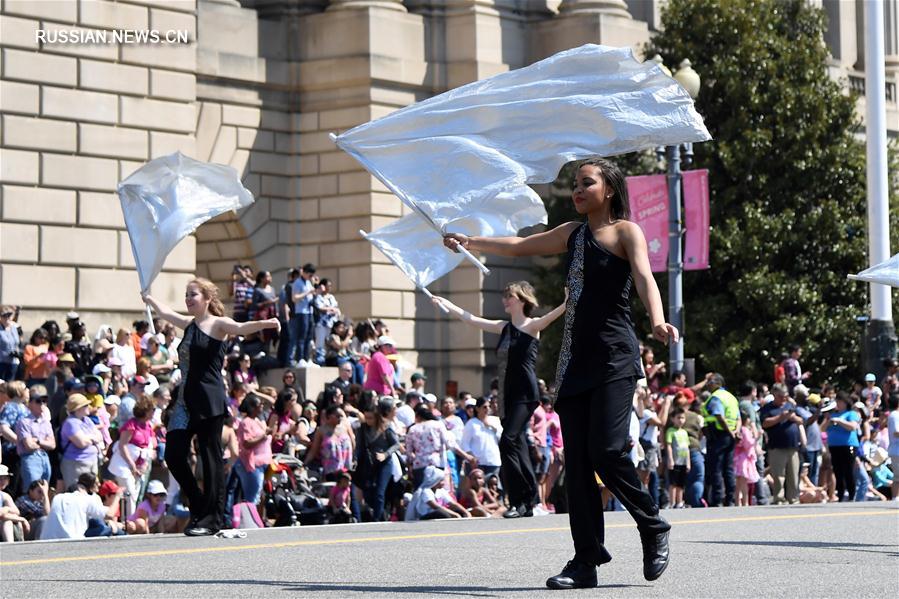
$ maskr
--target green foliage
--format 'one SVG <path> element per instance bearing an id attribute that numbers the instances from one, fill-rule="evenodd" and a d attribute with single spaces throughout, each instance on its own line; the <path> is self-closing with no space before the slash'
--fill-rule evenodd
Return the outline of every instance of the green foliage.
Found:
<path id="1" fill-rule="evenodd" d="M 804 345 L 803 367 L 813 371 L 815 384 L 830 380 L 844 383 L 860 375 L 860 328 L 854 317 L 867 313 L 867 286 L 846 280 L 846 275 L 865 269 L 867 260 L 864 144 L 855 135 L 860 131 L 853 97 L 845 95 L 840 85 L 829 78 L 822 34 L 826 27 L 824 13 L 802 0 L 670 0 L 663 14 L 663 29 L 644 50 L 647 57 L 659 53 L 669 66 L 689 57 L 703 81 L 696 105 L 715 141 L 695 145 L 695 168 L 710 169 L 711 215 L 710 270 L 684 273 L 686 356 L 697 358 L 697 372 L 717 370 L 735 382 L 749 377 L 769 381 L 774 358 L 792 342 Z M 562 297 L 546 268 L 538 273 L 542 297 Z M 892 202 L 891 229 L 894 249 L 899 241 L 899 211 Z M 551 220 L 571 209 L 554 199 L 548 202 Z M 660 358 L 668 353 L 663 347 L 654 347 Z M 645 324 L 645 310 L 633 311 Z M 667 306 L 665 286 L 660 279 L 663 301 Z"/>

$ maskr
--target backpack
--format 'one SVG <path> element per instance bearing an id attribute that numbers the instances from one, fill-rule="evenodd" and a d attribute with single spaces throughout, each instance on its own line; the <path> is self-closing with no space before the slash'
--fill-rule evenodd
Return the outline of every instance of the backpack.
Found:
<path id="1" fill-rule="evenodd" d="M 256 505 L 249 502 L 241 502 L 234 505 L 232 509 L 232 527 L 235 529 L 244 529 L 263 528 L 266 527 L 258 512 Z"/>

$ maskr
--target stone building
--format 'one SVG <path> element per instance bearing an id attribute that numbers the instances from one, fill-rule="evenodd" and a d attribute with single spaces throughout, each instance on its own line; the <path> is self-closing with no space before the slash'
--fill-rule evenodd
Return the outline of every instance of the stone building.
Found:
<path id="1" fill-rule="evenodd" d="M 174 251 L 153 288 L 154 295 L 179 307 L 184 284 L 195 272 L 226 286 L 234 262 L 272 271 L 279 285 L 289 267 L 311 261 L 334 282 L 343 311 L 355 319 L 372 316 L 387 320 L 406 360 L 427 370 L 434 391 L 451 379 L 477 393 L 492 374 L 492 338 L 437 317 L 429 303 L 356 231 L 376 229 L 404 213 L 401 203 L 348 156 L 338 151 L 327 136 L 462 84 L 534 62 L 561 50 L 590 42 L 639 48 L 659 25 L 660 0 L 383 0 L 3 0 L 0 21 L 2 143 L 0 147 L 0 302 L 22 305 L 25 330 L 75 308 L 93 331 L 102 322 L 124 325 L 139 314 L 138 284 L 115 190 L 116 184 L 146 160 L 178 150 L 197 159 L 234 165 L 258 200 L 249 209 L 206 224 Z M 499 313 L 499 290 L 506 282 L 528 276 L 527 264 L 491 259 L 495 274 L 487 278 L 468 265 L 431 286 L 474 313 Z M 861 1 L 823 0 L 832 24 L 826 40 L 833 52 L 832 72 L 858 88 L 864 66 Z M 71 38 L 102 30 L 188 31 L 189 43 L 67 43 L 35 35 L 39 31 L 72 31 Z M 887 0 L 887 74 L 891 131 L 899 130 L 895 88 L 898 65 L 896 0 Z M 702 57 L 691 57 L 700 71 Z"/>

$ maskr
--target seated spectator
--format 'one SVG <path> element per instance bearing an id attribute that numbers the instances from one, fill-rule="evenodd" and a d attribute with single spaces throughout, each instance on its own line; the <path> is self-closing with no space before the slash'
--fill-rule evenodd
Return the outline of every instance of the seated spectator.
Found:
<path id="1" fill-rule="evenodd" d="M 453 499 L 452 495 L 443 488 L 446 477 L 444 471 L 433 466 L 428 466 L 424 471 L 421 483 L 414 493 L 406 510 L 405 521 L 468 517 L 471 516 L 466 509 Z"/>
<path id="2" fill-rule="evenodd" d="M 345 362 L 339 366 L 339 376 L 330 383 L 331 386 L 340 390 L 345 397 L 349 395 L 349 389 L 351 384 L 353 384 L 353 372 L 354 368 L 352 364 L 348 362 Z"/>
<path id="3" fill-rule="evenodd" d="M 245 386 L 247 391 L 255 391 L 258 387 L 257 378 L 251 367 L 252 362 L 250 356 L 243 352 L 240 356 L 235 369 L 232 373 L 232 385 L 236 385 L 237 383 L 241 383 Z"/>
<path id="4" fill-rule="evenodd" d="M 459 499 L 459 503 L 469 511 L 472 516 L 479 517 L 487 517 L 503 515 L 505 508 L 496 496 L 487 489 L 484 473 L 482 469 L 476 468 L 469 472 L 462 485 Z"/>
<path id="5" fill-rule="evenodd" d="M 26 540 L 31 540 L 40 539 L 41 530 L 48 514 L 50 510 L 49 491 L 49 484 L 47 480 L 34 480 L 27 488 L 25 493 L 15 500 L 15 504 L 19 511 L 19 515 L 28 520 L 31 530 L 31 534 L 26 536 Z"/>
<path id="6" fill-rule="evenodd" d="M 107 517 L 112 517 L 118 507 L 118 497 L 122 490 L 117 491 L 116 500 L 109 506 L 105 506 L 97 492 L 100 488 L 96 476 L 91 473 L 83 473 L 78 478 L 77 483 L 70 488 L 69 492 L 59 494 L 54 497 L 51 504 L 51 508 L 41 534 L 40 540 L 76 538 L 85 538 L 88 528 L 89 519 L 93 519 L 104 522 Z"/>
<path id="7" fill-rule="evenodd" d="M 323 416 L 321 425 L 317 427 L 311 444 L 304 459 L 305 464 L 310 464 L 318 458 L 321 464 L 324 476 L 327 481 L 336 482 L 341 473 L 348 472 L 353 464 L 353 440 L 350 427 L 345 416 L 337 405 L 330 405 L 323 410 Z"/>
<path id="8" fill-rule="evenodd" d="M 146 382 L 144 393 L 151 395 L 160 386 L 158 380 L 151 372 L 151 364 L 149 359 L 145 357 L 142 357 L 137 360 L 136 378 L 143 378 Z"/>
<path id="9" fill-rule="evenodd" d="M 41 385 L 35 385 L 30 389 L 28 407 L 29 413 L 19 421 L 16 427 L 17 449 L 20 460 L 20 489 L 29 489 L 33 482 L 41 480 L 49 481 L 51 474 L 51 466 L 48 452 L 52 452 L 56 447 L 56 440 L 45 405 L 48 399 L 45 387 Z"/>
<path id="10" fill-rule="evenodd" d="M 336 485 L 330 490 L 328 507 L 331 515 L 330 522 L 336 524 L 356 522 L 351 509 L 352 478 L 348 472 L 342 472 L 338 476 Z"/>
<path id="11" fill-rule="evenodd" d="M 151 480 L 147 486 L 144 499 L 127 519 L 125 525 L 127 534 L 139 534 L 162 533 L 168 532 L 169 519 L 166 515 L 166 501 L 167 493 L 163 484 L 158 480 Z"/>
<path id="12" fill-rule="evenodd" d="M 344 321 L 338 321 L 333 324 L 325 341 L 325 365 L 342 367 L 349 364 L 352 373 L 351 382 L 357 384 L 362 384 L 365 376 L 365 369 L 351 350 L 352 329 Z"/>
<path id="13" fill-rule="evenodd" d="M 64 483 L 68 487 L 77 483 L 80 475 L 88 473 L 96 475 L 98 471 L 98 459 L 101 454 L 102 444 L 102 435 L 88 416 L 91 407 L 86 397 L 80 393 L 74 393 L 67 398 L 66 409 L 69 416 L 62 425 L 60 432 L 60 448 L 62 452 L 60 467 Z"/>
<path id="14" fill-rule="evenodd" d="M 18 508 L 12 498 L 5 490 L 10 481 L 10 472 L 6 465 L 0 463 L 0 541 L 7 542 L 12 542 L 18 540 L 24 540 L 30 530 L 29 520 L 21 515 Z"/>

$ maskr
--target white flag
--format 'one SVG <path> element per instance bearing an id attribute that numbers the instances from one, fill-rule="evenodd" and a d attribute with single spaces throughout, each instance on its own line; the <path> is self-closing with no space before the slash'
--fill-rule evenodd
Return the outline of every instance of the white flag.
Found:
<path id="1" fill-rule="evenodd" d="M 889 259 L 883 262 L 864 270 L 856 275 L 849 275 L 850 279 L 886 285 L 895 287 L 899 287 L 899 253 Z"/>
<path id="2" fill-rule="evenodd" d="M 583 158 L 614 155 L 662 145 L 704 141 L 711 138 L 686 91 L 655 63 L 638 63 L 631 49 L 586 45 L 553 56 L 532 65 L 460 87 L 352 129 L 335 138 L 337 145 L 353 156 L 405 203 L 421 213 L 417 224 L 449 232 L 474 233 L 480 222 L 495 216 L 497 195 L 505 193 L 521 202 L 502 201 L 507 216 L 526 214 L 530 221 L 508 217 L 505 229 L 492 222 L 484 225 L 494 235 L 514 235 L 520 227 L 546 222 L 544 210 L 539 215 L 533 204 L 535 195 L 526 184 L 552 182 L 565 162 Z M 442 266 L 424 278 L 435 279 L 459 263 L 437 255 L 448 251 L 440 244 L 414 249 L 431 254 L 422 262 Z M 407 257 L 406 241 L 387 234 L 378 234 L 382 251 L 387 243 Z M 398 229 L 409 235 L 409 225 Z"/>
<path id="3" fill-rule="evenodd" d="M 237 171 L 229 166 L 200 162 L 178 152 L 151 160 L 120 183 L 117 188 L 142 290 L 146 291 L 161 270 L 167 256 L 180 241 L 208 220 L 224 212 L 248 206 L 254 201 L 252 194 L 241 183 Z"/>

